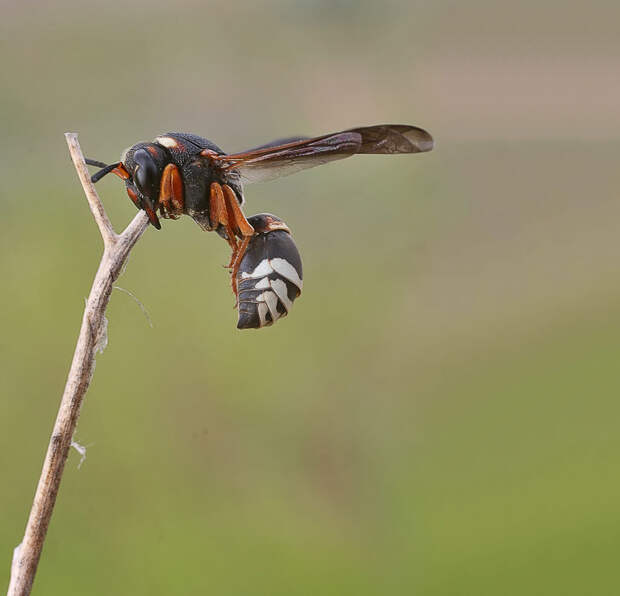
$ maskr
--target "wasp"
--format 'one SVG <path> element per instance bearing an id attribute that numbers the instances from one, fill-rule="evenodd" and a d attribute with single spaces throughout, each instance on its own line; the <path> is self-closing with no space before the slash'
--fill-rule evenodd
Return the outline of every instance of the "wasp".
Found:
<path id="1" fill-rule="evenodd" d="M 160 135 L 151 142 L 139 142 L 123 152 L 119 162 L 108 165 L 100 161 L 87 159 L 85 163 L 102 168 L 91 177 L 94 183 L 110 172 L 124 180 L 128 196 L 137 208 L 145 211 L 151 224 L 157 229 L 161 228 L 160 218 L 177 220 L 181 215 L 189 215 L 204 231 L 215 231 L 229 243 L 232 253 L 228 265 L 238 313 L 238 329 L 259 328 L 270 325 L 287 314 L 302 289 L 302 261 L 289 229 L 284 221 L 274 215 L 263 213 L 246 218 L 242 208 L 244 204 L 243 184 L 273 179 L 358 154 L 401 154 L 427 152 L 433 148 L 433 138 L 427 131 L 415 126 L 397 124 L 361 127 L 315 137 L 293 137 L 277 140 L 240 153 L 227 154 L 211 141 L 193 134 L 173 132 Z"/>

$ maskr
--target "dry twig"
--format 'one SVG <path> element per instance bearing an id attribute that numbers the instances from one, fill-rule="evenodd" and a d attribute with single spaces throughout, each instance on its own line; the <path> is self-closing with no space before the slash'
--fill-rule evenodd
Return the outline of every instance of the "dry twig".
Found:
<path id="1" fill-rule="evenodd" d="M 96 352 L 106 342 L 106 323 L 105 312 L 113 287 L 132 248 L 148 226 L 148 219 L 145 211 L 140 211 L 120 235 L 116 234 L 92 183 L 77 138 L 77 134 L 65 133 L 71 156 L 104 243 L 104 251 L 85 308 L 78 340 L 69 374 L 39 480 L 23 540 L 14 552 L 8 596 L 26 596 L 30 593 L 70 447 L 84 396 L 89 386 L 93 371 Z"/>

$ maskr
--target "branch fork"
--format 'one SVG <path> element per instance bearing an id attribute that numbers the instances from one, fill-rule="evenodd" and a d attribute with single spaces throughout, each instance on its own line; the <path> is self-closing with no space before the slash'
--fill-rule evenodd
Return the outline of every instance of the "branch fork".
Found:
<path id="1" fill-rule="evenodd" d="M 140 211 L 121 234 L 116 233 L 91 180 L 82 152 L 75 133 L 65 133 L 71 157 L 87 199 L 94 219 L 98 227 L 104 243 L 104 251 L 84 309 L 81 327 L 71 366 L 47 451 L 22 543 L 15 548 L 11 568 L 11 577 L 7 596 L 28 596 L 31 590 L 67 458 L 72 442 L 83 399 L 88 389 L 94 369 L 96 351 L 105 343 L 107 321 L 105 314 L 114 283 L 119 276 L 131 250 L 149 225 L 148 217 L 144 211 Z"/>

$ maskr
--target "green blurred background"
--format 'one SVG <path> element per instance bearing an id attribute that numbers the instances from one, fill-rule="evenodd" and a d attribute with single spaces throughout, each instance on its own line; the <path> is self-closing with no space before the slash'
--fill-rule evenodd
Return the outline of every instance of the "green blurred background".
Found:
<path id="1" fill-rule="evenodd" d="M 620 129 L 618 3 L 596 2 L 580 10 L 562 2 L 365 2 L 341 0 L 91 3 L 61 0 L 51 3 L 3 1 L 0 46 L 2 89 L 0 366 L 0 584 L 7 585 L 12 548 L 20 541 L 72 354 L 84 304 L 102 245 L 68 158 L 63 132 L 77 131 L 87 156 L 110 162 L 127 146 L 169 130 L 195 131 L 232 152 L 289 134 L 318 134 L 371 123 L 402 122 L 425 126 L 436 138 L 436 151 L 420 156 L 363 156 L 246 189 L 247 214 L 271 210 L 289 222 L 304 258 L 305 290 L 288 319 L 260 332 L 238 332 L 226 270 L 227 244 L 185 219 L 145 233 L 118 284 L 141 299 L 153 320 L 152 329 L 131 296 L 115 291 L 108 312 L 110 336 L 82 410 L 76 440 L 90 447 L 83 466 L 72 450 L 35 583 L 35 594 L 384 595 L 619 594 L 620 500 L 618 416 L 620 316 L 618 165 Z M 135 214 L 118 179 L 108 178 L 98 188 L 118 230 Z"/>

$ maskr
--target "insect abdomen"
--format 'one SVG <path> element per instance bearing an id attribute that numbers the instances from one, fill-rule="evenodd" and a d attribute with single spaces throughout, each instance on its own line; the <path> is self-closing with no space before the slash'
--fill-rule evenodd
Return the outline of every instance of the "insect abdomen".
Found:
<path id="1" fill-rule="evenodd" d="M 238 295 L 238 321 L 237 325 L 238 329 L 257 328 L 271 325 L 280 318 L 286 316 L 290 310 L 295 299 L 300 295 L 302 288 L 302 265 L 299 252 L 289 232 L 281 228 L 256 234 L 252 239 L 242 260 L 237 277 Z M 250 217 L 248 221 L 254 226 L 254 220 L 264 215 Z"/>

